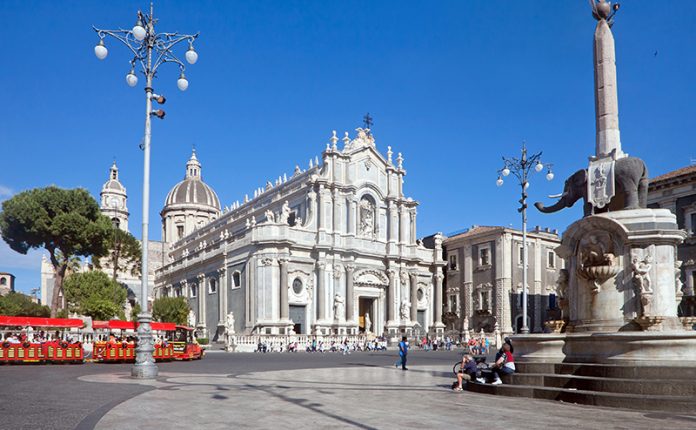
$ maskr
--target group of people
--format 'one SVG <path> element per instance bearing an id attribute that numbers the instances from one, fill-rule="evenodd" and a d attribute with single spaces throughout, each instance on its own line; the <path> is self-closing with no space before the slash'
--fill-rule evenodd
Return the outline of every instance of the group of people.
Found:
<path id="1" fill-rule="evenodd" d="M 425 351 L 437 351 L 437 349 L 451 351 L 454 343 L 450 337 L 446 337 L 443 339 L 433 339 L 425 335 L 417 346 L 421 349 Z"/>
<path id="2" fill-rule="evenodd" d="M 6 332 L 2 342 L 3 346 L 7 346 L 15 344 L 43 344 L 49 342 L 61 342 L 76 343 L 76 340 L 61 336 L 60 330 L 52 333 L 41 330 L 36 332 L 32 330 L 23 329 L 20 331 L 15 333 L 11 332 Z"/>
<path id="3" fill-rule="evenodd" d="M 470 354 L 475 355 L 485 355 L 489 353 L 489 349 L 490 345 L 488 338 L 484 336 L 482 336 L 477 339 L 472 337 L 469 340 L 467 344 Z"/>
<path id="4" fill-rule="evenodd" d="M 334 352 L 346 355 L 356 351 L 371 351 L 386 350 L 386 342 L 379 338 L 371 340 L 354 341 L 352 342 L 346 338 L 342 341 L 331 340 L 326 342 L 316 338 L 307 341 L 304 347 L 305 352 L 316 353 Z M 265 353 L 268 352 L 297 352 L 301 350 L 301 346 L 298 341 L 294 341 L 286 343 L 280 342 L 268 342 L 259 340 L 255 352 Z"/>
<path id="5" fill-rule="evenodd" d="M 514 348 L 510 339 L 506 337 L 503 344 L 496 354 L 494 363 L 489 368 L 483 363 L 479 364 L 469 352 L 463 355 L 460 371 L 457 375 L 457 381 L 453 386 L 453 390 L 458 391 L 462 391 L 464 381 L 470 382 L 475 381 L 479 383 L 490 383 L 494 385 L 503 384 L 501 376 L 513 374 L 516 370 L 513 356 Z"/>

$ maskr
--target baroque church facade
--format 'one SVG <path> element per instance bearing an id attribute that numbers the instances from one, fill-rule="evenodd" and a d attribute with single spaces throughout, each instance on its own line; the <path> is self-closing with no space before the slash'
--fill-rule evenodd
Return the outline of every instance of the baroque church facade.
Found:
<path id="1" fill-rule="evenodd" d="M 161 213 L 163 239 L 169 246 L 167 261 L 156 271 L 154 297 L 186 296 L 192 310 L 189 323 L 195 325 L 200 335 L 216 340 L 227 334 L 356 334 L 367 332 L 394 337 L 415 331 L 442 333 L 443 236 L 435 234 L 431 247 L 425 247 L 416 234 L 417 202 L 404 194 L 403 186 L 405 173 L 401 153 L 395 159 L 389 146 L 385 157 L 377 150 L 371 130 L 358 128 L 354 139 L 345 134 L 341 150 L 335 131 L 321 157 L 306 170 L 296 167 L 292 177 L 281 177 L 230 208 L 222 209 L 216 193 L 202 180 L 200 163 L 194 154 L 186 165 L 186 178 L 171 190 Z"/>

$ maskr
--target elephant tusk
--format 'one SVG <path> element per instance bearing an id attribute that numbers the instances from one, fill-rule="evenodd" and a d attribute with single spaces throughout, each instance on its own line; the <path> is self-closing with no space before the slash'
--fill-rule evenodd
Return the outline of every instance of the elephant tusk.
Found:
<path id="1" fill-rule="evenodd" d="M 548 198 L 553 199 L 557 199 L 561 197 L 562 197 L 563 193 L 558 193 L 560 194 L 549 195 Z"/>

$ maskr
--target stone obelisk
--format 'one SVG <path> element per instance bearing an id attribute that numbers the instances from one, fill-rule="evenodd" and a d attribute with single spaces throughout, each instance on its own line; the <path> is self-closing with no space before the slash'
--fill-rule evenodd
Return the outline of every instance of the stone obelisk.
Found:
<path id="1" fill-rule="evenodd" d="M 612 16 L 612 8 L 609 2 L 599 0 L 596 4 L 593 0 L 593 15 L 598 21 L 594 35 L 594 68 L 596 128 L 596 145 L 595 158 L 602 158 L 611 156 L 615 159 L 624 157 L 621 147 L 618 112 L 617 79 L 616 72 L 614 39 L 610 28 Z"/>

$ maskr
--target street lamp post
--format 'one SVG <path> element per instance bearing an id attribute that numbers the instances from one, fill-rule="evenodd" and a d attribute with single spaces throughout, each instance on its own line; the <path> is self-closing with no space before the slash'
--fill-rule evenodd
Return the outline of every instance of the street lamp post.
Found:
<path id="1" fill-rule="evenodd" d="M 530 332 L 527 323 L 527 276 L 528 266 L 527 237 L 527 218 L 526 214 L 527 204 L 527 189 L 529 186 L 528 178 L 531 170 L 539 172 L 545 168 L 547 169 L 546 177 L 549 181 L 553 179 L 554 175 L 551 169 L 552 165 L 548 164 L 544 165 L 541 161 L 541 152 L 528 156 L 525 142 L 523 142 L 521 158 L 511 157 L 513 158 L 502 157 L 504 164 L 503 168 L 498 171 L 498 178 L 496 182 L 497 186 L 502 186 L 504 182 L 503 177 L 507 176 L 511 173 L 517 177 L 521 190 L 522 197 L 518 202 L 522 205 L 518 209 L 522 216 L 523 253 L 522 251 L 523 281 L 522 305 L 523 313 L 523 321 L 521 331 L 524 335 Z"/>
<path id="2" fill-rule="evenodd" d="M 99 42 L 93 50 L 98 59 L 103 60 L 109 54 L 104 42 L 105 36 L 111 36 L 126 46 L 133 55 L 130 65 L 130 71 L 126 76 L 126 82 L 132 88 L 139 82 L 134 70 L 139 65 L 146 79 L 146 109 L 144 139 L 141 148 L 144 152 L 143 205 L 142 238 L 141 299 L 141 312 L 138 316 L 139 325 L 137 330 L 138 340 L 136 351 L 136 360 L 131 372 L 133 378 L 150 379 L 157 377 L 158 371 L 153 358 L 154 345 L 151 326 L 151 316 L 148 304 L 148 245 L 150 156 L 151 133 L 151 116 L 164 119 L 165 113 L 162 109 L 152 110 L 153 100 L 160 105 L 165 103 L 166 98 L 153 92 L 152 82 L 160 65 L 167 63 L 176 63 L 181 71 L 176 85 L 182 92 L 188 88 L 188 82 L 184 75 L 185 65 L 173 54 L 173 47 L 186 40 L 190 45 L 185 55 L 187 63 L 194 64 L 197 60 L 198 56 L 192 45 L 199 34 L 192 35 L 175 33 L 157 33 L 154 28 L 157 21 L 154 17 L 153 5 L 151 3 L 149 15 L 138 11 L 136 25 L 130 30 L 104 30 L 93 27 L 99 37 Z"/>

